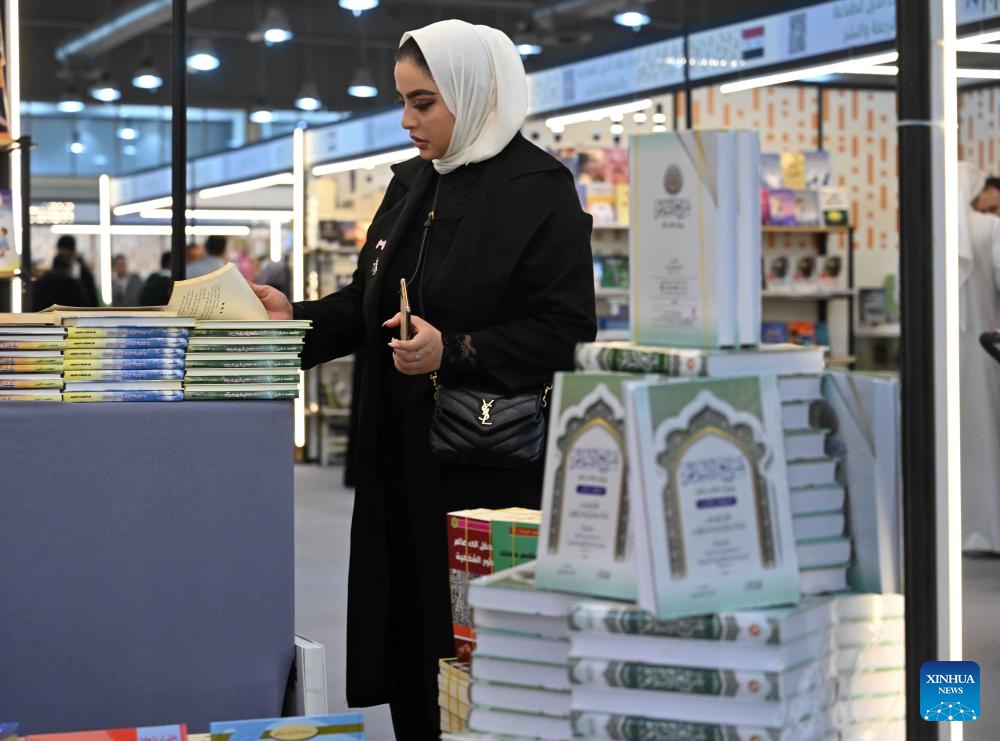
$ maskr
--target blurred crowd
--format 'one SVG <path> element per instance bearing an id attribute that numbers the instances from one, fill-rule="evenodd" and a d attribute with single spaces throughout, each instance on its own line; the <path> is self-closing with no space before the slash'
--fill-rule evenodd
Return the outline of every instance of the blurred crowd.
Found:
<path id="1" fill-rule="evenodd" d="M 86 307 L 102 306 L 93 272 L 82 256 L 78 254 L 75 236 L 63 235 L 57 242 L 57 249 L 50 268 L 34 280 L 32 297 L 33 310 L 38 311 L 54 305 Z M 228 262 L 233 262 L 247 280 L 274 287 L 289 296 L 289 270 L 286 261 L 273 262 L 266 256 L 255 261 L 245 250 L 228 250 L 226 236 L 212 235 L 203 244 L 189 243 L 186 250 L 186 278 L 195 278 L 217 270 Z M 112 261 L 112 295 L 111 306 L 160 306 L 168 303 L 172 287 L 171 252 L 166 250 L 161 256 L 159 269 L 144 277 L 134 272 L 130 272 L 126 255 L 116 254 Z"/>

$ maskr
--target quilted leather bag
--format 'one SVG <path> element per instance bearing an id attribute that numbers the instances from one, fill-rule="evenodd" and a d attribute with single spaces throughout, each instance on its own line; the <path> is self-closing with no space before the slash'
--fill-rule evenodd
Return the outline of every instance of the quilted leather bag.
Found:
<path id="1" fill-rule="evenodd" d="M 540 461 L 544 454 L 547 397 L 551 387 L 547 386 L 540 391 L 506 395 L 469 388 L 439 385 L 435 376 L 431 376 L 435 386 L 435 410 L 431 420 L 429 441 L 432 454 L 440 460 L 455 463 L 508 468 L 527 467 Z"/>

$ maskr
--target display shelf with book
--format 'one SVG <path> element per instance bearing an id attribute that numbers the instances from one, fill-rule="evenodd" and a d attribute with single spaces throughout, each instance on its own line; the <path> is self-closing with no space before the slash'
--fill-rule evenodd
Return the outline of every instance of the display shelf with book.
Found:
<path id="1" fill-rule="evenodd" d="M 844 331 L 846 355 L 854 356 L 856 334 L 853 320 L 855 299 L 854 278 L 854 229 L 849 225 L 808 226 L 800 225 L 776 225 L 766 224 L 761 227 L 765 240 L 765 256 L 768 252 L 769 240 L 781 235 L 806 236 L 814 242 L 815 254 L 797 258 L 795 266 L 786 254 L 766 255 L 764 270 L 765 287 L 761 292 L 762 299 L 771 302 L 816 302 L 815 323 L 827 324 L 829 316 L 829 301 L 846 301 L 847 310 Z M 842 278 L 838 275 L 841 271 L 840 256 L 831 255 L 829 241 L 830 236 L 844 238 L 844 270 Z"/>

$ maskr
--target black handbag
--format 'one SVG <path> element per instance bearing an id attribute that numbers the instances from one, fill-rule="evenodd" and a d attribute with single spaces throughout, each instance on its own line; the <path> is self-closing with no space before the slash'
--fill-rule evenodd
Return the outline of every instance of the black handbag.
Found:
<path id="1" fill-rule="evenodd" d="M 508 468 L 528 467 L 538 462 L 544 457 L 547 398 L 551 387 L 547 385 L 540 391 L 506 395 L 464 387 L 439 385 L 436 374 L 431 375 L 435 388 L 435 408 L 430 424 L 429 444 L 432 454 L 440 460 L 455 463 Z"/>

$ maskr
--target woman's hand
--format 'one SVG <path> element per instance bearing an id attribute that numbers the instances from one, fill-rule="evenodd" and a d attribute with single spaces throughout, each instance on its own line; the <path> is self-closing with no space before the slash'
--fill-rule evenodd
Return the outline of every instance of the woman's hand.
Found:
<path id="1" fill-rule="evenodd" d="M 410 315 L 410 324 L 413 336 L 408 340 L 393 339 L 389 344 L 392 349 L 395 368 L 404 375 L 417 375 L 430 373 L 439 369 L 441 365 L 443 346 L 440 331 L 417 315 Z M 398 313 L 384 323 L 384 327 L 393 328 L 399 327 L 402 316 Z"/>
<path id="2" fill-rule="evenodd" d="M 278 320 L 289 320 L 293 318 L 293 313 L 291 304 L 285 295 L 274 287 L 265 285 L 261 285 L 250 283 L 251 288 L 263 304 L 267 312 L 269 319 Z"/>

